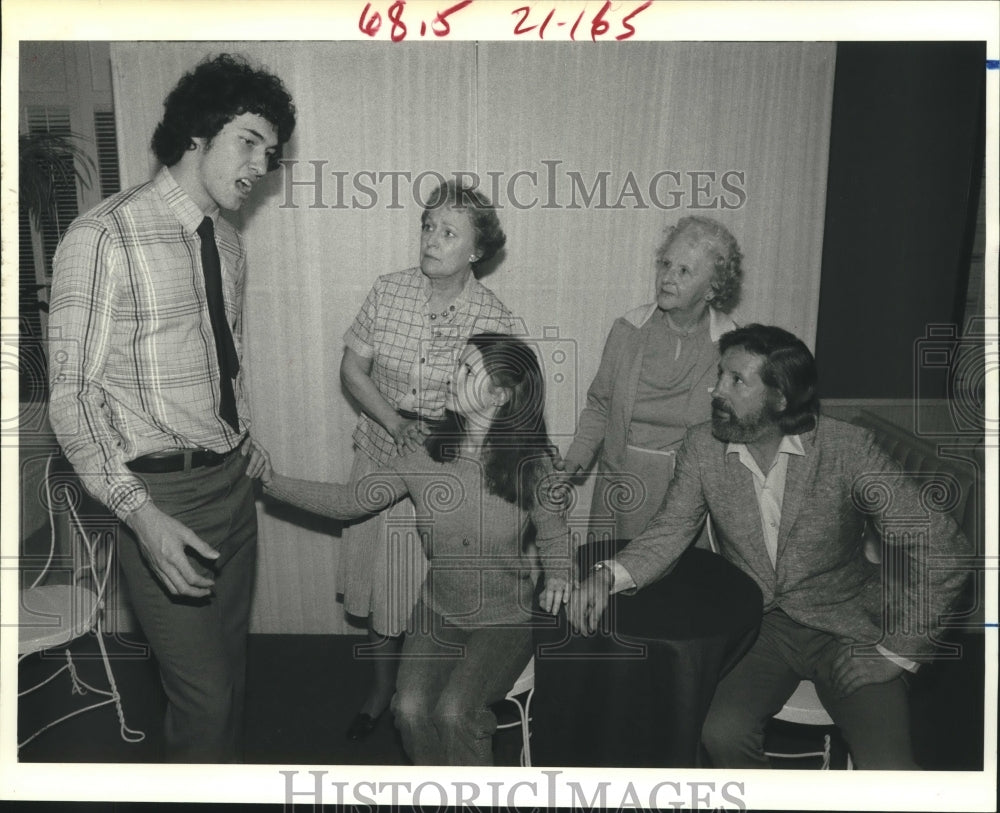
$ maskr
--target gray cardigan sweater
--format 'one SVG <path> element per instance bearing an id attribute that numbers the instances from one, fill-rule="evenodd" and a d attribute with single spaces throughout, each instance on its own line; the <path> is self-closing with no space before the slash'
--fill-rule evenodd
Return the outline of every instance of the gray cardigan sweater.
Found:
<path id="1" fill-rule="evenodd" d="M 605 470 L 619 471 L 623 468 L 628 437 L 642 365 L 642 355 L 644 347 L 642 327 L 657 310 L 654 303 L 636 308 L 616 320 L 607 339 L 598 371 L 588 391 L 586 407 L 580 414 L 574 440 L 565 458 L 588 466 L 600 448 L 602 465 Z M 710 418 L 710 398 L 708 391 L 715 383 L 717 372 L 715 362 L 702 369 L 698 381 L 691 389 L 685 414 L 689 428 Z M 710 309 L 709 337 L 716 345 L 722 333 L 733 329 L 737 326 L 728 315 Z"/>
<path id="2" fill-rule="evenodd" d="M 525 554 L 523 540 L 530 523 L 536 528 L 535 541 L 546 576 L 569 576 L 570 559 L 569 538 L 563 509 L 544 487 L 536 489 L 536 505 L 527 511 L 487 491 L 481 461 L 467 458 L 442 463 L 434 462 L 423 448 L 388 463 L 384 468 L 354 484 L 333 484 L 295 479 L 275 474 L 265 488 L 271 496 L 318 514 L 344 520 L 377 513 L 408 494 L 415 505 L 417 530 L 431 567 L 422 589 L 423 602 L 458 626 L 522 623 L 530 619 L 533 588 L 532 571 L 537 564 Z"/>

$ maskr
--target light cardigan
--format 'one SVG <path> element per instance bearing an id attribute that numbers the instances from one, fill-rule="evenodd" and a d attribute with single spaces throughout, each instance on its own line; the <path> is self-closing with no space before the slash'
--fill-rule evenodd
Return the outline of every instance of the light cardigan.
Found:
<path id="1" fill-rule="evenodd" d="M 588 466 L 600 448 L 603 470 L 618 471 L 623 470 L 629 431 L 642 365 L 642 359 L 645 342 L 642 328 L 657 310 L 657 304 L 653 303 L 634 309 L 616 320 L 607 339 L 598 371 L 588 391 L 586 408 L 580 414 L 574 440 L 565 458 Z M 684 411 L 685 424 L 690 427 L 710 419 L 710 396 L 708 392 L 715 382 L 717 374 L 716 361 L 696 373 L 696 379 L 689 392 L 687 405 Z M 709 338 L 716 346 L 722 334 L 737 327 L 728 315 L 709 308 Z"/>
<path id="2" fill-rule="evenodd" d="M 416 527 L 431 567 L 422 588 L 422 601 L 457 626 L 469 626 L 523 623 L 531 618 L 534 561 L 524 554 L 524 538 L 530 523 L 536 528 L 535 540 L 546 576 L 569 577 L 569 536 L 562 507 L 546 487 L 546 479 L 536 491 L 536 506 L 527 511 L 487 491 L 481 461 L 467 458 L 441 463 L 433 461 L 423 448 L 393 461 L 356 484 L 330 484 L 296 479 L 275 474 L 265 488 L 271 496 L 324 516 L 345 520 L 379 512 L 408 494 L 416 507 Z M 378 573 L 375 578 L 392 576 Z M 551 462 L 545 466 L 551 474 Z"/>

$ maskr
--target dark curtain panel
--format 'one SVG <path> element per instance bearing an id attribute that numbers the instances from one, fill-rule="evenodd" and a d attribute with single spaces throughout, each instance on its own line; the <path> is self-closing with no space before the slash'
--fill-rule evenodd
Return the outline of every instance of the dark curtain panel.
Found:
<path id="1" fill-rule="evenodd" d="M 839 43 L 834 92 L 828 189 L 816 351 L 823 396 L 833 398 L 949 398 L 948 364 L 967 315 L 963 314 L 976 208 L 984 161 L 985 43 L 957 43 L 919 42 L 911 43 Z"/>

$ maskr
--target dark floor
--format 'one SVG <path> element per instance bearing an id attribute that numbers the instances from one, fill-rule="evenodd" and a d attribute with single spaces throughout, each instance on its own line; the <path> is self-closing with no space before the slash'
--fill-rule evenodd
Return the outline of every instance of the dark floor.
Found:
<path id="1" fill-rule="evenodd" d="M 388 712 L 383 716 L 374 732 L 362 742 L 351 742 L 343 735 L 366 694 L 369 663 L 355 658 L 353 648 L 366 640 L 362 636 L 253 635 L 249 637 L 245 761 L 254 764 L 327 764 L 410 765 Z M 136 635 L 128 634 L 128 641 L 106 637 L 129 728 L 146 733 L 144 741 L 129 744 L 121 740 L 117 717 L 111 707 L 97 709 L 61 723 L 21 749 L 19 760 L 29 762 L 155 762 L 161 759 L 164 700 L 153 661 Z M 87 703 L 85 698 L 71 696 L 68 674 L 19 701 L 18 738 L 20 742 L 39 726 Z M 97 687 L 107 686 L 96 640 L 90 637 L 73 642 L 71 650 L 79 677 Z M 65 659 L 34 655 L 21 662 L 19 678 L 22 687 L 34 684 L 65 663 Z M 517 766 L 521 740 L 518 728 L 499 731 L 495 739 L 496 765 Z M 500 703 L 496 710 L 501 723 L 515 720 L 517 714 L 512 704 Z"/>
<path id="2" fill-rule="evenodd" d="M 354 657 L 354 647 L 365 640 L 360 636 L 251 635 L 249 641 L 245 761 L 256 764 L 409 764 L 387 713 L 367 741 L 349 742 L 343 734 L 366 692 L 370 664 Z M 144 741 L 132 744 L 121 741 L 117 719 L 111 706 L 95 710 L 66 721 L 22 748 L 19 759 L 28 762 L 156 762 L 161 758 L 163 700 L 154 662 L 134 634 L 127 639 L 107 639 L 129 727 L 147 733 Z M 928 770 L 982 770 L 983 696 L 975 675 L 983 673 L 983 635 L 965 635 L 961 660 L 939 662 L 921 670 L 912 685 L 913 737 L 918 762 Z M 71 696 L 66 674 L 18 702 L 19 742 L 39 725 L 79 706 L 83 698 Z M 821 741 L 825 730 L 775 723 L 768 736 L 771 749 L 808 749 Z M 71 648 L 80 677 L 96 686 L 106 685 L 95 639 L 88 637 L 75 641 Z M 520 732 L 515 728 L 496 733 L 495 755 L 496 765 L 517 766 L 520 752 Z M 22 688 L 42 679 L 64 661 L 35 655 L 23 660 L 18 677 Z M 844 750 L 833 729 L 835 768 L 843 766 Z M 818 761 L 782 762 L 782 768 L 816 769 Z M 514 720 L 513 706 L 504 702 L 496 708 L 502 721 Z"/>

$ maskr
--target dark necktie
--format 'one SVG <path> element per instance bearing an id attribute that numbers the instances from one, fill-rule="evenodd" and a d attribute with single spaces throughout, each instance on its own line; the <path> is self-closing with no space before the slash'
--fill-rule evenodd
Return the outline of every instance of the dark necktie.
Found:
<path id="1" fill-rule="evenodd" d="M 239 363 L 233 339 L 226 316 L 223 297 L 220 260 L 214 234 L 214 225 L 211 218 L 205 217 L 196 231 L 201 239 L 201 256 L 205 280 L 206 297 L 214 336 L 220 373 L 220 386 L 221 398 L 219 414 L 236 432 L 239 428 L 233 381 L 239 370 Z"/>

